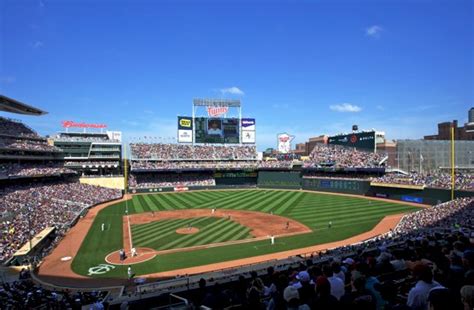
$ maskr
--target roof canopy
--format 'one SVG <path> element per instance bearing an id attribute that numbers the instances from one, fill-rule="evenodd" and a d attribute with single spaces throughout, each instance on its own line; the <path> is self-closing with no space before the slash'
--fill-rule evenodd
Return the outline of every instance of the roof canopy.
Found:
<path id="1" fill-rule="evenodd" d="M 0 95 L 0 111 L 8 112 L 12 113 L 28 115 L 38 115 L 36 116 L 47 114 L 47 112 L 20 102 L 2 95 Z"/>

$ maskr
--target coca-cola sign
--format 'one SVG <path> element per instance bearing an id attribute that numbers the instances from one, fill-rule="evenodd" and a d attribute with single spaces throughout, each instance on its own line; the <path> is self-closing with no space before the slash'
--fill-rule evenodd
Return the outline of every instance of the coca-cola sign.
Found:
<path id="1" fill-rule="evenodd" d="M 81 122 L 80 123 L 68 120 L 64 121 L 62 121 L 62 127 L 67 128 L 105 128 L 108 126 L 105 124 L 92 124 Z"/>

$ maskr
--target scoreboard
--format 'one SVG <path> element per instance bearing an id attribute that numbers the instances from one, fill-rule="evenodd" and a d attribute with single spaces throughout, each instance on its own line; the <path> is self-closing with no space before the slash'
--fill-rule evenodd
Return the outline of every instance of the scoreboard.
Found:
<path id="1" fill-rule="evenodd" d="M 255 144 L 256 140 L 255 118 L 237 118 L 215 117 L 198 117 L 178 116 L 178 132 L 177 139 L 178 143 L 216 144 Z"/>
<path id="2" fill-rule="evenodd" d="M 356 149 L 374 152 L 375 150 L 375 131 L 368 132 L 363 132 L 348 134 L 339 135 L 328 137 L 328 144 L 333 145 L 340 145 L 348 147 L 355 147 Z"/>
<path id="3" fill-rule="evenodd" d="M 194 118 L 195 132 L 195 143 L 219 143 L 238 144 L 240 141 L 240 131 L 239 122 L 240 122 L 238 118 L 217 118 L 199 117 Z"/>

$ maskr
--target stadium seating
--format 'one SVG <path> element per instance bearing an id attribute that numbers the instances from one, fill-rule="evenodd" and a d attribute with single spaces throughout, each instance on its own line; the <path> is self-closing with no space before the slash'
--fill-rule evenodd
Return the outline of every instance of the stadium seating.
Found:
<path id="1" fill-rule="evenodd" d="M 212 175 L 200 174 L 199 175 L 193 174 L 137 174 L 135 175 L 131 175 L 129 179 L 129 187 L 133 189 L 144 188 L 174 187 L 187 186 L 215 186 L 215 180 Z"/>
<path id="2" fill-rule="evenodd" d="M 68 168 L 64 168 L 61 162 L 50 162 L 45 164 L 39 163 L 0 163 L 0 178 L 22 177 L 45 176 L 56 176 L 64 174 L 76 174 L 76 172 Z"/>
<path id="3" fill-rule="evenodd" d="M 364 168 L 379 167 L 379 164 L 386 155 L 372 152 L 363 152 L 353 149 L 337 145 L 317 144 L 316 145 L 309 155 L 309 160 L 304 163 L 304 168 L 319 167 L 327 167 L 329 166 L 339 168 Z"/>
<path id="4" fill-rule="evenodd" d="M 30 128 L 23 123 L 18 121 L 2 117 L 0 117 L 0 135 L 6 135 L 11 136 L 20 137 L 39 138 L 39 135 Z"/>
<path id="5" fill-rule="evenodd" d="M 391 174 L 387 174 L 381 177 L 372 179 L 376 182 L 394 184 L 419 185 L 423 185 L 427 187 L 438 188 L 451 189 L 451 174 L 439 171 L 434 172 L 425 174 L 413 173 L 407 175 Z M 474 190 L 474 175 L 467 172 L 457 172 L 455 175 L 455 189 L 464 190 Z"/>
<path id="6" fill-rule="evenodd" d="M 201 160 L 252 160 L 257 159 L 256 146 L 221 146 L 199 145 L 167 144 L 158 144 L 132 143 L 130 145 L 132 159 L 143 159 L 166 160 L 178 160 L 176 159 L 190 160 L 194 159 Z"/>
<path id="7" fill-rule="evenodd" d="M 34 235 L 38 233 L 46 227 L 55 226 L 60 233 L 64 232 L 72 221 L 85 209 L 96 204 L 121 197 L 121 191 L 73 182 L 54 181 L 41 183 L 37 182 L 30 184 L 6 187 L 0 194 L 0 214 L 7 219 L 0 222 L 0 230 L 2 234 L 0 241 L 0 263 L 4 262 Z M 32 226 L 29 232 L 28 223 Z"/>

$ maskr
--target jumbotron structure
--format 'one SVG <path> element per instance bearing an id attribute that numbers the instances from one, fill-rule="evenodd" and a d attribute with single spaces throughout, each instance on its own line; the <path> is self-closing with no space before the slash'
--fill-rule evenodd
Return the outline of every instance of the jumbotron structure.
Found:
<path id="1" fill-rule="evenodd" d="M 388 173 L 383 154 L 357 150 L 337 145 L 317 144 L 306 159 L 262 159 L 255 145 L 255 119 L 242 118 L 240 102 L 208 99 L 194 101 L 192 117 L 180 116 L 177 123 L 178 143 L 139 142 L 122 145 L 115 134 L 66 132 L 49 141 L 20 121 L 0 117 L 0 207 L 2 236 L 0 242 L 1 280 L 0 303 L 8 308 L 43 308 L 110 307 L 231 309 L 288 308 L 305 305 L 319 310 L 329 303 L 341 309 L 352 309 L 362 306 L 373 309 L 404 303 L 414 308 L 441 300 L 453 306 L 462 302 L 458 296 L 468 297 L 474 266 L 473 184 L 472 173 L 458 170 L 453 189 L 450 176 L 440 172 L 424 175 Z M 41 116 L 46 112 L 3 96 L 0 101 L 0 111 Z M 415 298 L 412 289 L 417 280 L 433 283 L 438 291 L 423 298 Z M 208 115 L 199 115 L 194 107 L 205 108 Z M 230 110 L 233 106 L 239 109 L 236 117 Z"/>

